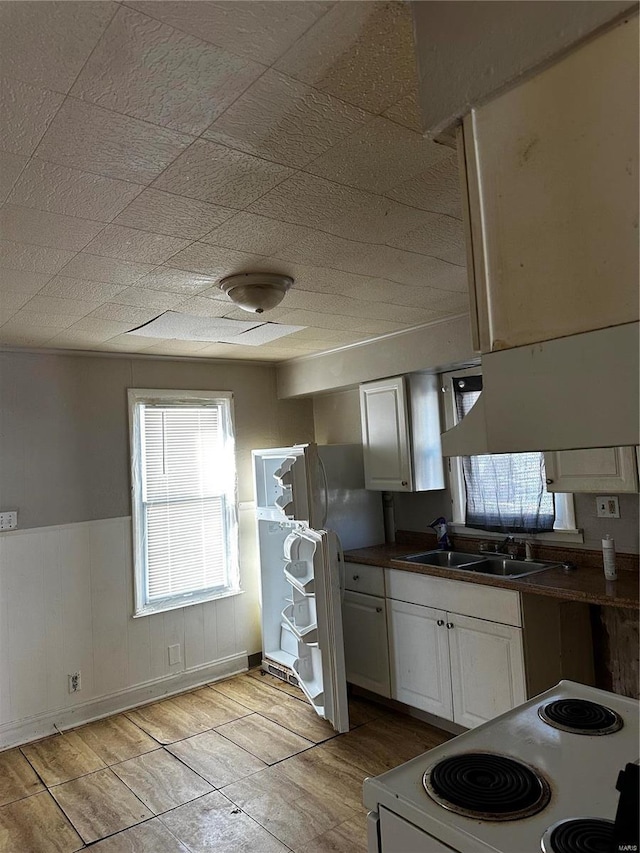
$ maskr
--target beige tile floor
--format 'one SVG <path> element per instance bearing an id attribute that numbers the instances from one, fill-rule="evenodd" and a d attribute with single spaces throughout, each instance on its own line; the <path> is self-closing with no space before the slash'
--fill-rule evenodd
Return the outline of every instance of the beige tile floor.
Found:
<path id="1" fill-rule="evenodd" d="M 365 811 L 361 800 L 363 780 L 399 764 L 449 738 L 446 733 L 362 699 L 350 699 L 351 732 L 340 736 L 315 714 L 297 689 L 254 671 L 17 748 L 0 753 L 0 853 L 67 853 L 88 848 L 97 853 L 342 853 L 366 853 Z"/>

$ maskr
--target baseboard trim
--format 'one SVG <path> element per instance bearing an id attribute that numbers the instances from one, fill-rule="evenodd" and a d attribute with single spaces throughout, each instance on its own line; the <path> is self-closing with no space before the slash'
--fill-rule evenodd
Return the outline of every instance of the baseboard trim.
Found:
<path id="1" fill-rule="evenodd" d="M 248 655 L 242 652 L 205 665 L 153 680 L 67 708 L 41 714 L 0 725 L 0 750 L 19 745 L 118 713 L 193 689 L 205 684 L 248 671 Z"/>

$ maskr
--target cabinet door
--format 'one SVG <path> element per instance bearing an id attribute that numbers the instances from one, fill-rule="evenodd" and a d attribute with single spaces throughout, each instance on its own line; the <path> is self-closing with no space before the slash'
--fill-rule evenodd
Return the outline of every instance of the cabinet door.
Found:
<path id="1" fill-rule="evenodd" d="M 410 491 L 414 488 L 411 468 L 407 398 L 404 376 L 360 385 L 361 422 L 362 426 L 365 483 L 366 489 L 396 491 Z"/>
<path id="2" fill-rule="evenodd" d="M 347 681 L 351 683 L 386 697 L 390 697 L 389 659 L 386 620 L 386 603 L 384 598 L 347 591 L 344 594 L 342 606 L 346 675 Z"/>
<path id="3" fill-rule="evenodd" d="M 544 453 L 548 492 L 610 492 L 638 492 L 638 478 L 635 447 L 615 447 L 551 452 Z"/>
<path id="4" fill-rule="evenodd" d="M 510 626 L 455 614 L 447 614 L 447 632 L 450 650 L 453 703 L 453 718 L 456 723 L 471 728 L 487 721 L 507 711 L 526 700 L 522 634 L 522 629 Z"/>
<path id="5" fill-rule="evenodd" d="M 447 719 L 453 718 L 448 632 L 446 628 L 446 613 L 431 608 L 389 599 L 388 604 L 389 643 L 391 670 L 391 692 L 392 698 Z"/>

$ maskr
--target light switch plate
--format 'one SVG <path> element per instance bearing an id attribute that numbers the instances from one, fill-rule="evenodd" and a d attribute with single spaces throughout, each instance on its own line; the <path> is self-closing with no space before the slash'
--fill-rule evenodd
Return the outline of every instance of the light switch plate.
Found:
<path id="1" fill-rule="evenodd" d="M 4 512 L 0 512 L 0 531 L 11 530 L 17 528 L 17 511 L 8 511 Z"/>
<path id="2" fill-rule="evenodd" d="M 169 661 L 169 665 L 172 666 L 181 663 L 181 653 L 180 644 L 176 644 L 168 646 Z"/>
<path id="3" fill-rule="evenodd" d="M 597 517 L 604 518 L 620 518 L 619 501 L 617 496 L 598 496 L 596 499 Z"/>

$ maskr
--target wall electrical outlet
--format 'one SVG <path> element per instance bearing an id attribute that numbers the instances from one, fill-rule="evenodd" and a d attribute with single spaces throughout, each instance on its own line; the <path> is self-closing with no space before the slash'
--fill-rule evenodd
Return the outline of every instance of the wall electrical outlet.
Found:
<path id="1" fill-rule="evenodd" d="M 17 528 L 17 511 L 8 511 L 4 512 L 0 512 L 0 531 L 11 530 Z"/>
<path id="2" fill-rule="evenodd" d="M 81 691 L 81 671 L 78 671 L 72 674 L 68 674 L 68 689 L 69 693 L 75 693 Z"/>
<path id="3" fill-rule="evenodd" d="M 168 646 L 169 662 L 170 666 L 182 663 L 181 662 L 181 651 L 180 644 L 176 644 Z"/>
<path id="4" fill-rule="evenodd" d="M 598 496 L 596 499 L 597 513 L 597 517 L 604 518 L 620 518 L 619 501 L 617 496 Z"/>

